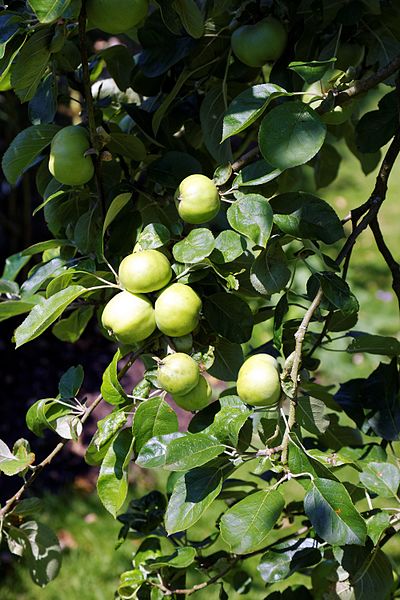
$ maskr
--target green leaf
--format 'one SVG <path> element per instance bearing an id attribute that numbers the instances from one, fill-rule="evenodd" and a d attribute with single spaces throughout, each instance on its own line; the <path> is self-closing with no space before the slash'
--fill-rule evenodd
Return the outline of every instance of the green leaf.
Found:
<path id="1" fill-rule="evenodd" d="M 392 357 L 400 355 L 400 343 L 396 338 L 369 334 L 363 334 L 356 338 L 355 338 L 347 348 L 347 352 L 352 353 L 357 353 L 364 352 L 376 355 L 383 355 Z"/>
<path id="2" fill-rule="evenodd" d="M 172 252 L 176 261 L 190 264 L 199 262 L 210 255 L 214 249 L 215 242 L 214 237 L 210 230 L 205 228 L 197 228 L 192 230 L 186 238 L 174 245 Z"/>
<path id="3" fill-rule="evenodd" d="M 259 129 L 259 146 L 264 159 L 271 165 L 282 170 L 305 164 L 315 156 L 322 146 L 326 135 L 326 127 L 314 110 L 307 105 L 299 101 L 285 103 L 272 109 L 264 118 Z"/>
<path id="4" fill-rule="evenodd" d="M 92 306 L 82 307 L 77 309 L 71 313 L 68 317 L 57 322 L 52 328 L 52 332 L 60 341 L 71 343 L 75 343 L 81 336 L 86 328 L 94 313 L 94 307 Z"/>
<path id="5" fill-rule="evenodd" d="M 131 51 L 125 45 L 117 44 L 106 48 L 96 55 L 104 59 L 107 65 L 107 69 L 113 79 L 120 90 L 125 91 L 130 87 L 131 83 L 132 72 L 135 65 Z M 119 152 L 119 150 L 111 150 L 115 151 Z"/>
<path id="6" fill-rule="evenodd" d="M 351 598 L 366 600 L 386 599 L 390 598 L 394 583 L 392 566 L 390 561 L 380 548 L 376 548 L 372 550 L 368 547 L 363 548 L 350 546 L 344 548 L 343 557 L 341 561 L 342 568 L 349 574 L 348 580 L 344 581 L 341 585 L 350 586 L 347 588 Z"/>
<path id="7" fill-rule="evenodd" d="M 33 33 L 25 43 L 15 59 L 11 74 L 11 82 L 13 87 L 21 102 L 27 102 L 33 98 L 40 82 L 47 68 L 50 57 L 49 45 L 53 34 L 49 28 L 42 28 Z"/>
<path id="8" fill-rule="evenodd" d="M 332 59 L 320 61 L 312 60 L 314 61 L 296 61 L 289 63 L 288 68 L 292 70 L 296 73 L 309 85 L 318 81 L 320 81 L 327 71 L 332 68 L 337 59 L 333 58 Z"/>
<path id="9" fill-rule="evenodd" d="M 300 447 L 297 437 L 293 433 L 292 437 L 293 439 L 289 445 L 289 458 L 288 462 L 290 471 L 295 474 L 306 473 L 315 478 L 319 478 L 337 480 L 337 479 L 326 466 L 314 458 Z M 309 489 L 310 485 L 311 485 L 309 480 L 305 478 L 304 482 L 300 480 L 304 488 Z"/>
<path id="10" fill-rule="evenodd" d="M 367 529 L 365 522 L 354 506 L 352 499 L 343 484 L 337 481 L 320 478 L 313 481 L 310 489 L 304 499 L 304 509 L 316 532 L 323 540 L 333 545 L 344 545 L 348 544 L 361 545 L 365 544 Z"/>
<path id="11" fill-rule="evenodd" d="M 107 145 L 110 152 L 127 157 L 132 160 L 140 162 L 146 157 L 146 148 L 142 141 L 137 137 L 131 134 L 119 133 L 111 133 L 111 141 Z"/>
<path id="12" fill-rule="evenodd" d="M 338 174 L 340 165 L 342 158 L 339 152 L 332 145 L 325 143 L 317 155 L 314 165 L 314 176 L 317 189 L 318 188 L 326 187 L 335 181 Z"/>
<path id="13" fill-rule="evenodd" d="M 139 466 L 146 468 L 155 468 L 162 467 L 167 470 L 176 471 L 185 471 L 201 466 L 215 458 L 224 452 L 225 448 L 218 440 L 211 436 L 201 433 L 189 434 L 177 436 L 173 434 L 157 436 L 149 440 L 141 449 L 136 461 Z"/>
<path id="14" fill-rule="evenodd" d="M 367 521 L 367 525 L 368 535 L 371 539 L 374 545 L 378 545 L 377 544 L 383 532 L 390 527 L 390 516 L 388 512 L 378 512 L 370 517 Z"/>
<path id="15" fill-rule="evenodd" d="M 275 545 L 262 556 L 257 569 L 265 583 L 273 583 L 284 580 L 295 572 L 318 563 L 321 559 L 321 554 L 318 548 L 318 542 L 312 538 L 306 538 L 298 540 L 291 540 Z"/>
<path id="16" fill-rule="evenodd" d="M 283 232 L 292 236 L 304 239 L 320 240 L 327 244 L 331 244 L 341 239 L 344 235 L 343 228 L 339 219 L 332 207 L 322 199 L 307 193 L 299 192 L 291 192 L 275 196 L 271 201 L 271 206 L 274 212 L 274 222 Z"/>
<path id="17" fill-rule="evenodd" d="M 7 179 L 11 184 L 15 184 L 20 176 L 31 166 L 34 160 L 50 143 L 55 134 L 60 128 L 55 125 L 45 124 L 43 125 L 34 125 L 20 132 L 14 139 L 3 156 L 2 163 L 3 171 Z"/>
<path id="18" fill-rule="evenodd" d="M 208 370 L 209 374 L 218 379 L 225 381 L 236 381 L 239 370 L 244 361 L 244 357 L 242 348 L 240 344 L 234 343 L 224 339 L 219 339 L 214 351 L 214 361 L 212 366 Z"/>
<path id="19" fill-rule="evenodd" d="M 80 215 L 75 225 L 73 238 L 77 248 L 83 255 L 100 252 L 101 242 L 101 212 L 98 205 L 96 203 L 87 211 Z"/>
<path id="20" fill-rule="evenodd" d="M 90 465 L 100 465 L 115 436 L 125 424 L 127 420 L 127 416 L 123 410 L 115 410 L 102 419 L 97 422 L 97 430 L 90 442 L 85 455 L 85 461 Z"/>
<path id="21" fill-rule="evenodd" d="M 263 160 L 259 160 L 244 167 L 233 181 L 233 188 L 256 186 L 262 185 L 275 179 L 283 172 L 270 165 Z"/>
<path id="22" fill-rule="evenodd" d="M 133 423 L 133 433 L 135 440 L 135 452 L 139 453 L 143 446 L 152 438 L 156 436 L 162 436 L 168 434 L 173 433 L 178 431 L 178 421 L 175 411 L 160 397 L 156 397 L 145 401 L 140 404 L 135 412 Z"/>
<path id="23" fill-rule="evenodd" d="M 396 465 L 390 463 L 380 462 L 367 462 L 369 463 L 363 466 L 363 472 L 359 474 L 360 481 L 366 488 L 382 497 L 386 498 L 395 497 L 398 491 L 400 483 L 400 471 Z"/>
<path id="24" fill-rule="evenodd" d="M 123 193 L 116 196 L 112 201 L 107 211 L 104 221 L 103 228 L 102 232 L 103 238 L 107 229 L 111 224 L 124 207 L 128 204 L 132 197 L 132 193 Z"/>
<path id="25" fill-rule="evenodd" d="M 211 88 L 206 94 L 200 108 L 200 123 L 204 139 L 204 143 L 207 149 L 215 161 L 219 164 L 226 164 L 233 161 L 230 143 L 227 139 L 221 143 L 223 121 L 223 117 L 225 110 L 224 94 L 222 84 Z"/>
<path id="26" fill-rule="evenodd" d="M 108 365 L 103 374 L 101 389 L 101 393 L 105 401 L 113 405 L 117 405 L 125 403 L 127 399 L 127 396 L 123 388 L 119 382 L 118 375 L 118 362 L 123 357 L 120 350 L 117 350 L 110 364 Z"/>
<path id="27" fill-rule="evenodd" d="M 271 233 L 273 221 L 273 215 L 271 207 L 269 203 L 263 196 L 256 194 L 249 194 L 235 202 L 230 206 L 227 212 L 228 221 L 232 228 L 251 239 L 255 244 L 265 247 L 267 243 Z"/>
<path id="28" fill-rule="evenodd" d="M 102 463 L 97 483 L 97 489 L 100 500 L 108 511 L 115 517 L 118 511 L 125 501 L 128 490 L 128 466 L 132 451 L 133 440 L 131 431 L 125 429 L 120 432 L 109 447 Z"/>
<path id="29" fill-rule="evenodd" d="M 194 562 L 196 555 L 196 549 L 191 546 L 186 547 L 179 547 L 170 555 L 164 556 L 160 556 L 155 559 L 145 560 L 145 566 L 146 570 L 152 571 L 161 569 L 163 567 L 168 567 L 178 569 L 184 569 L 190 566 Z"/>
<path id="30" fill-rule="evenodd" d="M 62 16 L 65 11 L 68 7 L 72 0 L 29 0 L 30 5 L 34 11 L 38 19 L 42 23 L 50 23 Z"/>
<path id="31" fill-rule="evenodd" d="M 43 587 L 56 578 L 61 568 L 62 557 L 61 548 L 56 535 L 47 525 L 34 521 L 27 521 L 18 528 L 12 526 L 9 531 L 9 545 L 11 552 L 24 557 L 27 563 L 32 580 L 41 587 Z"/>
<path id="32" fill-rule="evenodd" d="M 251 413 L 243 402 L 236 396 L 228 396 L 221 398 L 221 403 L 224 402 L 217 414 L 215 415 L 213 423 L 203 431 L 203 432 L 211 435 L 223 443 L 236 447 L 238 444 L 240 431 Z M 233 399 L 232 403 L 226 404 L 224 403 L 229 399 Z"/>
<path id="33" fill-rule="evenodd" d="M 21 252 L 12 255 L 6 258 L 4 267 L 2 275 L 2 278 L 7 280 L 14 281 L 23 267 L 29 262 L 30 258 L 26 256 Z"/>
<path id="34" fill-rule="evenodd" d="M 320 284 L 324 295 L 324 301 L 326 300 L 332 305 L 346 315 L 350 315 L 357 312 L 359 308 L 358 300 L 351 291 L 347 283 L 341 277 L 331 272 L 323 271 L 313 275 L 307 282 L 307 290 L 310 297 L 314 297 Z"/>
<path id="35" fill-rule="evenodd" d="M 215 240 L 215 246 L 210 258 L 214 262 L 218 264 L 225 264 L 234 261 L 242 255 L 246 248 L 246 243 L 243 237 L 234 231 L 228 230 L 223 230 Z"/>
<path id="36" fill-rule="evenodd" d="M 308 432 L 317 435 L 325 432 L 329 426 L 330 422 L 329 418 L 324 416 L 325 408 L 325 403 L 315 398 L 311 398 L 307 396 L 299 398 L 296 409 L 296 419 L 300 426 L 304 428 Z"/>
<path id="37" fill-rule="evenodd" d="M 291 276 L 291 272 L 287 265 L 287 261 L 286 256 L 279 243 L 270 243 L 268 247 L 259 254 L 251 266 L 250 277 L 250 281 L 255 290 L 259 293 L 267 296 L 283 290 L 289 281 Z"/>
<path id="38" fill-rule="evenodd" d="M 178 478 L 175 484 L 171 497 L 169 501 L 165 518 L 165 526 L 167 531 L 170 535 L 177 532 L 186 530 L 198 521 L 202 515 L 221 491 L 223 478 L 223 465 L 221 466 L 212 466 L 196 468 L 186 473 L 182 473 Z"/>
<path id="39" fill-rule="evenodd" d="M 227 510 L 221 518 L 220 525 L 221 536 L 235 554 L 244 554 L 255 551 L 263 547 L 270 532 L 277 522 L 285 504 L 284 497 L 276 490 L 265 490 L 254 493 L 240 501 L 231 508 Z"/>
<path id="40" fill-rule="evenodd" d="M 252 334 L 253 322 L 253 315 L 247 303 L 239 297 L 232 294 L 222 292 L 211 295 L 207 298 L 204 307 L 204 314 L 212 329 L 230 341 L 236 343 L 243 343 L 249 340 Z"/>
<path id="41" fill-rule="evenodd" d="M 84 371 L 82 366 L 78 365 L 77 367 L 71 367 L 64 373 L 60 379 L 59 384 L 59 391 L 61 398 L 67 399 L 75 397 L 78 393 L 82 385 L 84 377 Z"/>
<path id="42" fill-rule="evenodd" d="M 174 0 L 172 5 L 179 17 L 185 29 L 190 36 L 196 39 L 202 37 L 204 30 L 204 18 L 202 13 L 194 0 Z"/>
<path id="43" fill-rule="evenodd" d="M 28 450 L 25 446 L 17 443 L 13 453 L 4 442 L 0 439 L 0 472 L 2 472 L 6 475 L 11 476 L 15 475 L 23 471 L 33 463 L 35 459 L 35 455 Z"/>
<path id="44" fill-rule="evenodd" d="M 23 300 L 16 300 L 4 301 L 0 303 L 0 322 L 8 319 L 12 317 L 20 315 L 31 311 L 34 306 L 41 300 L 41 296 L 32 296 L 31 298 L 27 298 Z"/>
<path id="45" fill-rule="evenodd" d="M 67 306 L 85 292 L 88 291 L 84 287 L 77 285 L 72 285 L 66 289 L 55 294 L 49 298 L 36 305 L 20 326 L 15 330 L 15 339 L 17 348 L 41 335 L 62 313 Z"/>
<path id="46" fill-rule="evenodd" d="M 156 249 L 161 247 L 167 244 L 170 240 L 171 235 L 169 229 L 164 225 L 160 223 L 149 223 L 143 230 L 140 234 L 137 242 L 140 246 L 142 250 L 152 249 Z"/>
<path id="47" fill-rule="evenodd" d="M 222 141 L 229 137 L 239 133 L 248 127 L 258 119 L 266 109 L 271 100 L 288 94 L 285 90 L 278 85 L 272 84 L 262 84 L 253 86 L 240 94 L 229 105 L 224 117 Z"/>

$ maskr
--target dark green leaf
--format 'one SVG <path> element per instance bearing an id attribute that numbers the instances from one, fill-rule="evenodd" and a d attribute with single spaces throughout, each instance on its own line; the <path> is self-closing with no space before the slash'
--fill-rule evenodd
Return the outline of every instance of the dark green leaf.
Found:
<path id="1" fill-rule="evenodd" d="M 52 36 L 50 28 L 42 28 L 33 33 L 31 37 L 27 40 L 18 54 L 12 69 L 11 76 L 11 82 L 21 102 L 27 102 L 33 98 L 40 82 L 46 70 L 50 56 L 49 44 Z"/>
<path id="2" fill-rule="evenodd" d="M 152 438 L 156 436 L 162 436 L 168 434 L 173 433 L 178 431 L 178 421 L 175 411 L 160 397 L 155 397 L 139 404 L 134 416 L 133 425 L 133 433 L 135 440 L 135 452 L 139 453 L 143 446 Z"/>
<path id="3" fill-rule="evenodd" d="M 364 520 L 356 509 L 350 496 L 343 484 L 337 481 L 320 478 L 313 481 L 311 488 L 306 495 L 304 501 L 305 511 L 317 534 L 325 541 L 333 545 L 343 545 L 347 544 L 364 545 L 367 533 L 367 528 Z"/>
<path id="4" fill-rule="evenodd" d="M 268 201 L 263 197 L 257 194 L 249 194 L 235 202 L 230 206 L 227 212 L 228 221 L 232 228 L 251 239 L 255 244 L 265 247 L 267 243 L 271 233 L 273 221 L 273 215 L 271 207 Z"/>
<path id="5" fill-rule="evenodd" d="M 160 556 L 154 559 L 146 560 L 145 565 L 146 570 L 152 571 L 154 570 L 158 570 L 163 567 L 168 567 L 178 569 L 183 569 L 189 567 L 194 562 L 196 555 L 195 547 L 189 546 L 187 547 L 178 547 L 171 555 L 165 556 Z"/>
<path id="6" fill-rule="evenodd" d="M 309 538 L 298 540 L 292 540 L 276 545 L 265 553 L 261 558 L 260 562 L 257 569 L 265 583 L 274 583 L 285 579 L 295 572 L 316 564 L 321 560 L 321 554 L 318 548 L 318 543 L 315 539 Z"/>
<path id="7" fill-rule="evenodd" d="M 320 400 L 306 396 L 299 398 L 296 409 L 296 414 L 297 422 L 307 431 L 315 435 L 318 435 L 325 432 L 330 423 L 329 419 L 324 416 L 325 408 L 325 404 Z"/>
<path id="8" fill-rule="evenodd" d="M 232 162 L 232 153 L 229 141 L 225 140 L 221 144 L 223 119 L 225 109 L 223 89 L 220 85 L 210 89 L 205 96 L 200 108 L 200 121 L 205 145 L 210 154 L 218 164 L 224 164 Z"/>
<path id="9" fill-rule="evenodd" d="M 84 372 L 83 368 L 80 364 L 79 366 L 70 368 L 64 373 L 60 379 L 59 384 L 59 391 L 61 398 L 67 399 L 75 397 L 78 393 L 80 389 L 83 382 L 84 376 Z"/>
<path id="10" fill-rule="evenodd" d="M 333 243 L 342 238 L 344 234 L 342 225 L 337 215 L 330 205 L 323 200 L 310 194 L 301 192 L 291 192 L 274 197 L 271 201 L 271 206 L 274 212 L 274 221 L 279 228 L 285 233 L 299 238 L 321 240 L 327 244 Z"/>
<path id="11" fill-rule="evenodd" d="M 223 478 L 223 466 L 209 466 L 194 469 L 186 473 L 182 473 L 176 481 L 168 506 L 165 519 L 165 526 L 169 534 L 186 530 L 198 521 L 202 515 L 221 491 Z"/>
<path id="12" fill-rule="evenodd" d="M 42 23 L 50 23 L 62 16 L 65 11 L 68 7 L 72 0 L 29 0 L 30 5 L 34 11 L 38 19 Z"/>
<path id="13" fill-rule="evenodd" d="M 276 490 L 270 491 L 266 490 L 252 494 L 239 502 L 225 512 L 221 519 L 220 528 L 222 537 L 229 546 L 232 552 L 239 554 L 245 554 L 259 549 L 263 547 L 270 532 L 277 522 L 285 504 L 284 500 L 281 494 Z"/>
<path id="14" fill-rule="evenodd" d="M 19 327 L 16 329 L 15 334 L 16 348 L 34 339 L 42 334 L 62 313 L 67 306 L 86 291 L 86 288 L 78 285 L 71 285 L 66 289 L 55 294 L 49 298 L 34 306 L 30 313 Z"/>
<path id="15" fill-rule="evenodd" d="M 246 243 L 243 237 L 235 232 L 230 230 L 223 230 L 215 240 L 215 247 L 211 255 L 211 260 L 218 264 L 222 264 L 232 262 L 242 255 L 246 248 Z"/>
<path id="16" fill-rule="evenodd" d="M 347 348 L 347 352 L 352 353 L 357 353 L 364 352 L 376 355 L 383 355 L 392 357 L 400 355 L 400 343 L 396 338 L 367 334 L 363 334 L 353 340 L 351 344 Z"/>
<path id="17" fill-rule="evenodd" d="M 258 119 L 266 109 L 271 100 L 287 94 L 285 90 L 278 85 L 272 84 L 261 84 L 252 87 L 239 94 L 230 104 L 225 114 L 223 122 L 223 140 L 239 133 L 248 127 Z"/>
<path id="18" fill-rule="evenodd" d="M 94 313 L 94 306 L 84 306 L 77 309 L 71 313 L 68 317 L 57 322 L 52 329 L 52 334 L 62 341 L 70 343 L 75 343 L 81 336 L 92 317 Z"/>
<path id="19" fill-rule="evenodd" d="M 14 139 L 5 153 L 2 160 L 2 168 L 7 179 L 10 183 L 15 184 L 20 176 L 29 168 L 34 160 L 41 152 L 45 148 L 49 145 L 52 139 L 59 129 L 59 126 L 46 124 L 32 126 L 20 132 Z"/>
<path id="20" fill-rule="evenodd" d="M 224 452 L 225 448 L 218 440 L 211 436 L 201 433 L 175 436 L 177 434 L 170 434 L 153 437 L 142 447 L 136 461 L 139 466 L 146 468 L 155 468 L 162 467 L 167 470 L 176 471 L 185 471 L 201 466 L 215 458 Z"/>
<path id="21" fill-rule="evenodd" d="M 186 238 L 174 245 L 172 252 L 176 261 L 184 263 L 196 263 L 201 261 L 205 258 L 209 256 L 214 249 L 215 242 L 214 237 L 210 230 L 205 228 L 198 228 L 191 231 Z"/>
<path id="22" fill-rule="evenodd" d="M 322 146 L 326 133 L 326 127 L 314 110 L 307 105 L 299 101 L 295 101 L 282 104 L 272 109 L 262 121 L 259 132 L 259 144 L 262 155 L 267 162 L 278 169 L 283 170 L 304 164 L 313 158 Z"/>
<path id="23" fill-rule="evenodd" d="M 255 290 L 259 293 L 267 296 L 278 292 L 285 288 L 291 277 L 291 272 L 287 265 L 287 261 L 286 256 L 279 243 L 270 243 L 268 247 L 259 254 L 253 263 L 250 274 L 250 281 Z"/>
<path id="24" fill-rule="evenodd" d="M 196 0 L 173 0 L 172 4 L 180 19 L 185 29 L 190 36 L 196 39 L 202 37 L 204 30 L 204 19 L 203 15 L 195 1 Z"/>
<path id="25" fill-rule="evenodd" d="M 385 600 L 390 598 L 393 585 L 393 572 L 391 562 L 381 549 L 377 548 L 373 549 L 350 546 L 345 546 L 341 563 L 343 568 L 349 575 L 348 581 L 343 583 L 350 586 L 349 591 L 356 600 L 376 600 L 377 598 Z"/>
<path id="26" fill-rule="evenodd" d="M 101 393 L 105 401 L 113 405 L 117 405 L 125 403 L 127 399 L 126 393 L 119 382 L 118 375 L 118 363 L 122 356 L 121 352 L 119 349 L 114 356 L 113 359 L 104 372 L 101 388 Z"/>
<path id="27" fill-rule="evenodd" d="M 204 307 L 204 314 L 211 327 L 218 333 L 230 341 L 236 343 L 243 343 L 249 340 L 251 336 L 253 324 L 253 317 L 250 309 L 247 303 L 236 295 L 221 292 L 212 295 L 207 298 Z"/>
<path id="28" fill-rule="evenodd" d="M 125 91 L 130 85 L 132 72 L 135 65 L 132 53 L 127 47 L 121 44 L 116 44 L 104 49 L 98 53 L 98 56 L 104 59 L 107 65 L 107 69 L 120 90 Z M 114 152 L 119 150 L 110 150 Z"/>
<path id="29" fill-rule="evenodd" d="M 292 70 L 296 73 L 309 85 L 318 81 L 320 81 L 327 71 L 332 68 L 336 60 L 335 58 L 331 58 L 333 59 L 318 61 L 296 61 L 289 63 L 288 68 Z"/>
<path id="30" fill-rule="evenodd" d="M 214 350 L 214 361 L 212 366 L 207 371 L 214 377 L 223 381 L 235 381 L 237 377 L 240 368 L 244 360 L 243 351 L 241 345 L 224 339 L 220 339 Z"/>
<path id="31" fill-rule="evenodd" d="M 105 508 L 115 517 L 118 511 L 124 503 L 128 489 L 128 475 L 127 470 L 131 455 L 133 440 L 131 432 L 127 429 L 120 432 L 108 449 L 101 466 L 97 486 L 98 495 Z"/>
<path id="32" fill-rule="evenodd" d="M 111 153 L 119 154 L 135 161 L 142 161 L 146 155 L 146 149 L 142 141 L 137 137 L 131 134 L 119 133 L 111 133 L 111 141 L 107 145 Z"/>
<path id="33" fill-rule="evenodd" d="M 242 169 L 234 180 L 233 185 L 234 188 L 257 186 L 267 183 L 277 178 L 282 172 L 282 171 L 270 165 L 263 160 L 259 160 L 246 166 Z"/>

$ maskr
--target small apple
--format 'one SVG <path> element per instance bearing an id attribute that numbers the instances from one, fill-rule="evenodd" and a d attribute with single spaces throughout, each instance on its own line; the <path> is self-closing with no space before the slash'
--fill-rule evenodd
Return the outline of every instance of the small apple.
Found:
<path id="1" fill-rule="evenodd" d="M 274 363 L 275 359 L 269 355 L 265 354 L 256 354 L 247 359 L 239 370 L 237 381 L 237 392 L 242 401 L 250 405 L 260 407 L 271 407 L 276 406 L 279 401 L 281 394 L 281 388 L 279 374 L 277 369 Z"/>
<path id="2" fill-rule="evenodd" d="M 144 340 L 152 334 L 156 328 L 154 309 L 149 299 L 142 295 L 133 294 L 127 291 L 122 291 L 112 298 L 106 305 L 102 314 L 102 325 L 122 344 L 132 345 Z"/>
<path id="3" fill-rule="evenodd" d="M 133 293 L 146 293 L 158 290 L 166 286 L 169 282 L 172 276 L 172 272 L 170 264 L 166 256 L 159 251 L 150 249 L 132 253 L 123 259 L 119 268 L 119 279 L 122 286 L 127 290 Z"/>
<path id="4" fill-rule="evenodd" d="M 220 199 L 217 187 L 211 179 L 201 174 L 195 174 L 187 177 L 180 183 L 175 196 L 178 203 L 178 213 L 183 220 L 191 224 L 200 224 L 205 223 L 211 220 L 216 216 L 220 209 Z"/>
<path id="5" fill-rule="evenodd" d="M 117 34 L 126 32 L 134 27 L 146 17 L 148 9 L 148 0 L 86 0 L 86 6 L 87 16 L 89 21 L 89 25 L 111 34 Z"/>
<path id="6" fill-rule="evenodd" d="M 155 303 L 155 315 L 157 326 L 161 332 L 168 336 L 177 337 L 183 336 L 189 334 L 197 327 L 202 306 L 201 299 L 197 294 L 190 286 L 179 283 L 174 283 L 161 292 Z"/>
<path id="7" fill-rule="evenodd" d="M 199 378 L 199 365 L 187 354 L 178 352 L 178 353 L 167 355 L 159 364 L 157 376 L 160 386 L 166 391 L 171 394 L 183 395 L 188 393 L 197 385 Z"/>
<path id="8" fill-rule="evenodd" d="M 90 147 L 89 137 L 85 129 L 78 126 L 68 126 L 63 128 L 55 134 L 51 143 L 49 162 L 49 170 L 56 180 L 65 185 L 76 186 L 86 184 L 93 176 L 94 172 L 94 168 L 92 160 L 90 156 L 85 157 L 85 153 Z"/>
<path id="9" fill-rule="evenodd" d="M 212 396 L 212 390 L 210 385 L 204 376 L 200 375 L 197 385 L 189 392 L 183 395 L 173 395 L 173 399 L 178 406 L 188 411 L 193 411 L 200 410 L 208 405 Z"/>
<path id="10" fill-rule="evenodd" d="M 234 31 L 231 38 L 231 46 L 234 53 L 239 60 L 250 67 L 260 67 L 270 61 L 276 61 L 282 54 L 285 48 L 287 41 L 287 34 L 285 29 L 279 21 L 271 17 L 259 21 L 259 22 L 253 25 L 243 25 Z"/>

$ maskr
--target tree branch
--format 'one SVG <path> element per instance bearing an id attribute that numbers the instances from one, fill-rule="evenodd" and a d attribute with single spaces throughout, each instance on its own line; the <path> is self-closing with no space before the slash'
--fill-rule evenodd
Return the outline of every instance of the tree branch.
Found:
<path id="1" fill-rule="evenodd" d="M 400 310 L 400 265 L 394 258 L 383 237 L 378 220 L 376 215 L 375 218 L 370 222 L 370 227 L 372 231 L 378 248 L 380 252 L 391 272 L 392 276 L 392 288 L 396 295 Z"/>
<path id="2" fill-rule="evenodd" d="M 281 459 L 283 464 L 287 463 L 290 433 L 295 423 L 299 381 L 299 373 L 301 365 L 302 350 L 305 337 L 308 328 L 314 314 L 321 302 L 323 297 L 323 292 L 321 286 L 305 314 L 301 323 L 295 335 L 296 344 L 293 356 L 293 360 L 290 373 L 290 377 L 293 383 L 293 391 L 292 396 L 290 399 L 290 405 L 288 421 L 282 443 L 282 455 Z"/>
<path id="3" fill-rule="evenodd" d="M 70 440 L 65 439 L 59 442 L 46 458 L 41 461 L 38 465 L 34 467 L 34 470 L 30 476 L 19 489 L 5 504 L 0 510 L 0 526 L 4 518 L 19 502 L 24 494 L 31 486 L 39 475 L 53 460 L 63 449 Z M 141 354 L 145 346 L 144 346 L 132 354 L 129 359 L 122 369 L 118 372 L 118 379 L 122 378 Z M 82 425 L 85 424 L 95 409 L 103 399 L 103 395 L 99 394 L 90 406 L 88 406 L 80 420 Z"/>

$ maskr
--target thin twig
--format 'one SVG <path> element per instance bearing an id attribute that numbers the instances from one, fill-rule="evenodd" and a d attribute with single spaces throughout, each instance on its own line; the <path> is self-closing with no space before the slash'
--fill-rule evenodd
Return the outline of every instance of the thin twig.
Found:
<path id="1" fill-rule="evenodd" d="M 53 460 L 63 449 L 70 440 L 66 439 L 58 443 L 48 456 L 44 459 L 35 467 L 33 472 L 16 493 L 10 498 L 0 510 L 0 524 L 4 519 L 4 518 L 16 505 L 27 490 L 34 482 L 43 469 L 49 465 Z M 87 407 L 80 421 L 83 426 L 95 409 L 103 399 L 102 394 L 99 394 L 90 406 Z M 122 378 L 137 359 L 143 351 L 144 347 L 133 353 L 125 365 L 121 369 L 118 374 L 118 379 Z"/>
<path id="2" fill-rule="evenodd" d="M 400 310 L 400 265 L 394 258 L 383 237 L 378 220 L 377 216 L 369 224 L 372 231 L 378 248 L 380 252 L 391 272 L 392 276 L 392 287 L 398 300 L 399 308 Z"/>

